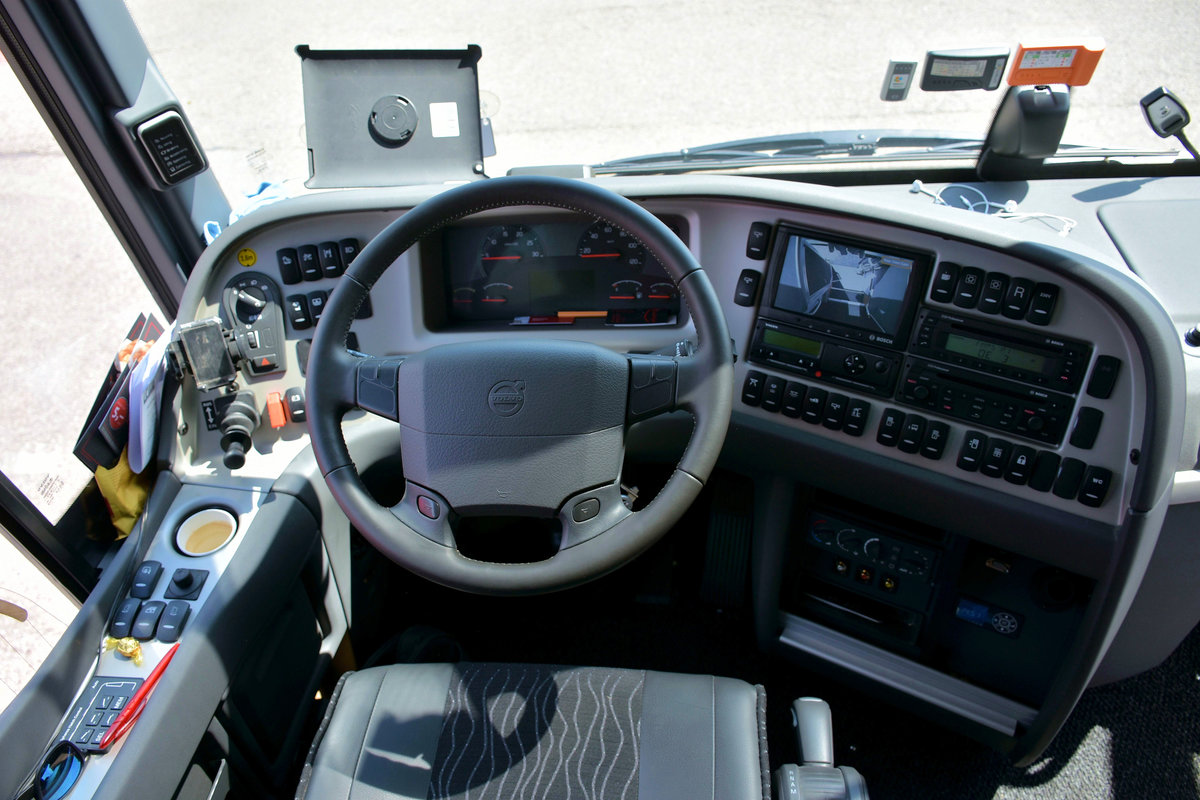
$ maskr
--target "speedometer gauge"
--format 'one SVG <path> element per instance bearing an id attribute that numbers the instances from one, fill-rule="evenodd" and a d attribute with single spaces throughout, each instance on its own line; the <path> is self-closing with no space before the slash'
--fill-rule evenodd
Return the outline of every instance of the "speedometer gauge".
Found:
<path id="1" fill-rule="evenodd" d="M 642 270 L 647 262 L 647 254 L 644 247 L 639 241 L 623 230 L 607 222 L 599 221 L 589 227 L 579 239 L 577 252 L 580 257 L 604 264 L 622 264 L 632 269 Z"/>
<path id="2" fill-rule="evenodd" d="M 540 238 L 528 225 L 519 224 L 493 227 L 486 232 L 481 248 L 480 256 L 485 272 L 490 274 L 497 265 L 515 264 L 527 259 L 544 257 L 544 250 Z"/>

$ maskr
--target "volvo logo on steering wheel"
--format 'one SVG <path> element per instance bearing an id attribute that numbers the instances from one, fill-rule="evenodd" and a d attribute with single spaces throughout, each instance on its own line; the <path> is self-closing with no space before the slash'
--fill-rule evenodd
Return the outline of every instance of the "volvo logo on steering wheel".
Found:
<path id="1" fill-rule="evenodd" d="M 488 396 L 488 406 L 497 414 L 504 417 L 513 416 L 521 410 L 524 404 L 525 382 L 520 380 L 506 380 L 495 384 L 491 389 Z"/>

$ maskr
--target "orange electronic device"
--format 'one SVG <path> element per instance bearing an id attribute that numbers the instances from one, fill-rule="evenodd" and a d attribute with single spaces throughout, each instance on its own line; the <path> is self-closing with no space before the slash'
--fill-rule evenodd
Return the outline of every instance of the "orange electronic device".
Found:
<path id="1" fill-rule="evenodd" d="M 1009 85 L 1066 84 L 1070 86 L 1083 86 L 1089 82 L 1104 50 L 1104 42 L 1093 41 L 1086 44 L 1063 46 L 1019 45 L 1008 80 Z"/>

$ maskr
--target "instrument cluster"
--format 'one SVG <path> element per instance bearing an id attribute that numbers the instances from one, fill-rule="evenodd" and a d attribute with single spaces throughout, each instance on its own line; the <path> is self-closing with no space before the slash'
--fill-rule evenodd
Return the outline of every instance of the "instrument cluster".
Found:
<path id="1" fill-rule="evenodd" d="M 660 262 L 637 239 L 611 223 L 601 220 L 555 218 L 547 221 L 517 221 L 499 224 L 464 225 L 445 229 L 442 239 L 443 274 L 446 280 L 447 318 L 451 324 L 500 323 L 507 325 L 674 325 L 679 321 L 680 303 L 678 290 Z M 686 244 L 685 221 L 671 218 L 663 220 Z"/>

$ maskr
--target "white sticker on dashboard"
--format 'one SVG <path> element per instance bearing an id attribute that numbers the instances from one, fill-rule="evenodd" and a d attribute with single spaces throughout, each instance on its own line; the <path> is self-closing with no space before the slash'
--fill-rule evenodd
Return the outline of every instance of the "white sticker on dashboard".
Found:
<path id="1" fill-rule="evenodd" d="M 442 102 L 440 103 L 430 103 L 429 108 L 431 134 L 433 138 L 451 138 L 460 136 L 458 107 L 456 102 Z"/>

